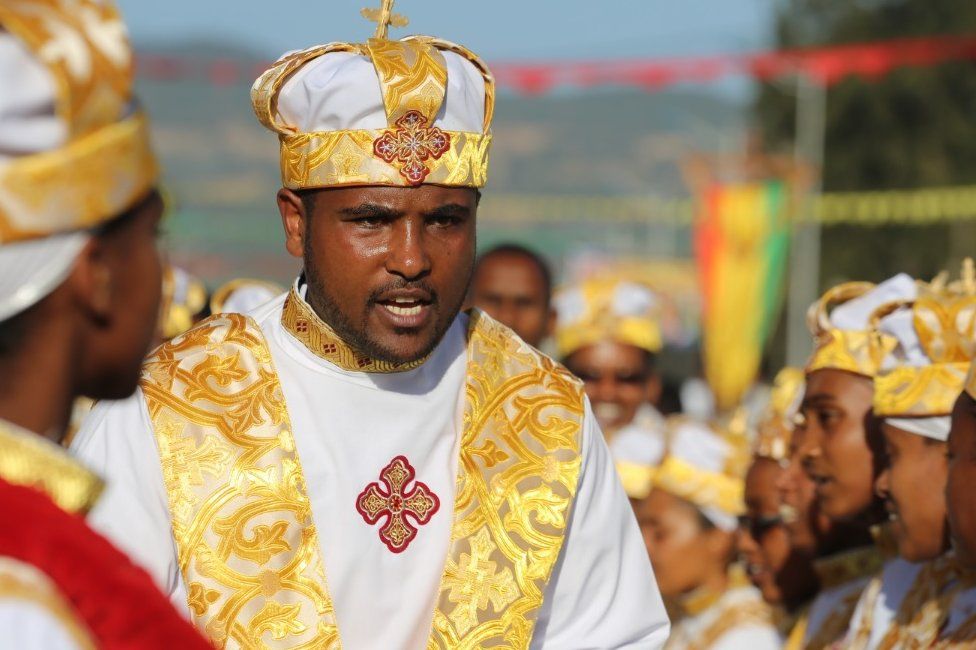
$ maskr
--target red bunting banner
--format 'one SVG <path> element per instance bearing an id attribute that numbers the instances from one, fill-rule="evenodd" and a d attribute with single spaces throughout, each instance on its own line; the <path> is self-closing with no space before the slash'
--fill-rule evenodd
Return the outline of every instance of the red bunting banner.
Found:
<path id="1" fill-rule="evenodd" d="M 950 61 L 976 60 L 976 36 L 937 36 L 805 49 L 700 57 L 533 63 L 498 62 L 490 65 L 499 87 L 527 95 L 545 94 L 559 88 L 591 88 L 601 86 L 635 87 L 650 93 L 681 83 L 708 83 L 727 76 L 744 75 L 763 81 L 800 74 L 828 86 L 852 76 L 870 80 L 880 78 L 900 67 L 928 67 Z M 248 83 L 269 67 L 270 63 L 250 63 L 228 58 L 197 60 L 187 57 L 141 54 L 136 58 L 139 77 L 155 81 L 175 81 L 191 78 L 206 80 L 216 85 Z"/>

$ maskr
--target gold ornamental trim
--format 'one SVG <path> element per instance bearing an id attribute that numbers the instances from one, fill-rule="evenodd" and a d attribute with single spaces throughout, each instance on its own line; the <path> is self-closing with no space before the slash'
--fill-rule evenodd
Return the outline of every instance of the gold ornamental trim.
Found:
<path id="1" fill-rule="evenodd" d="M 104 488 L 103 481 L 73 458 L 61 447 L 35 434 L 0 420 L 0 479 L 15 485 L 31 487 L 45 493 L 60 509 L 73 514 L 87 514 L 96 503 Z"/>
<path id="2" fill-rule="evenodd" d="M 194 620 L 220 648 L 340 648 L 339 630 L 327 585 L 315 526 L 280 384 L 261 330 L 253 320 L 235 313 L 212 317 L 158 349 L 145 365 L 142 384 L 159 447 L 181 567 Z M 475 310 L 470 315 L 468 372 L 451 546 L 442 578 L 428 648 L 491 647 L 528 648 L 548 580 L 560 553 L 579 479 L 584 402 L 581 384 L 565 370 L 520 341 L 512 332 Z"/>
<path id="3" fill-rule="evenodd" d="M 18 158 L 0 165 L 0 245 L 51 235 L 56 233 L 93 227 L 119 216 L 147 194 L 156 183 L 158 170 L 150 145 L 148 122 L 144 115 L 137 114 L 122 121 L 112 124 L 80 138 L 57 150 Z"/>
<path id="4" fill-rule="evenodd" d="M 956 399 L 963 390 L 969 366 L 967 363 L 946 363 L 919 367 L 901 366 L 875 377 L 874 402 L 874 414 L 880 417 L 936 417 L 950 415 Z"/>
<path id="5" fill-rule="evenodd" d="M 721 473 L 705 471 L 677 457 L 669 456 L 657 470 L 654 481 L 656 487 L 688 501 L 699 507 L 713 507 L 731 515 L 736 516 L 744 512 L 744 486 L 742 480 Z"/>

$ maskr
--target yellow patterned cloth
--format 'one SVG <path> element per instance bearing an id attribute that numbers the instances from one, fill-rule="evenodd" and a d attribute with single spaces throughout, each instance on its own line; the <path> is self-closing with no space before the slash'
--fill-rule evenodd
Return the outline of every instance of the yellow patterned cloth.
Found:
<path id="1" fill-rule="evenodd" d="M 819 369 L 835 369 L 873 378 L 877 373 L 885 356 L 893 350 L 898 343 L 894 338 L 870 330 L 866 321 L 861 329 L 842 329 L 834 326 L 830 317 L 831 309 L 852 300 L 861 298 L 876 289 L 874 284 L 866 282 L 852 282 L 839 285 L 827 291 L 821 299 L 811 307 L 808 313 L 808 324 L 815 340 L 815 349 L 806 366 L 807 375 Z"/>
<path id="2" fill-rule="evenodd" d="M 280 137 L 282 183 L 289 189 L 300 189 L 360 185 L 416 186 L 425 183 L 459 187 L 483 187 L 487 180 L 491 120 L 494 108 L 494 80 L 486 65 L 469 50 L 448 41 L 427 36 L 412 36 L 399 40 L 387 39 L 388 25 L 406 25 L 406 20 L 392 13 L 392 0 L 384 0 L 383 9 L 364 13 L 380 24 L 375 36 L 364 43 L 337 42 L 311 47 L 282 57 L 254 83 L 251 95 L 257 120 Z"/>
<path id="3" fill-rule="evenodd" d="M 965 381 L 964 389 L 967 394 L 975 400 L 976 400 L 976 360 L 971 365 Z"/>
<path id="4" fill-rule="evenodd" d="M 622 277 L 611 276 L 589 279 L 575 286 L 565 288 L 556 295 L 554 302 L 557 312 L 557 326 L 555 334 L 558 356 L 564 358 L 584 347 L 603 341 L 612 341 L 636 347 L 651 353 L 658 353 L 663 345 L 658 313 L 659 307 L 657 298 L 653 291 L 645 285 Z"/>
<path id="5" fill-rule="evenodd" d="M 142 113 L 132 108 L 132 57 L 124 26 L 112 3 L 89 0 L 4 0 L 0 5 L 0 27 L 17 37 L 46 67 L 54 81 L 56 118 L 65 126 L 66 142 L 53 149 L 0 162 L 0 245 L 95 226 L 124 212 L 151 189 L 157 178 L 156 162 L 149 145 L 148 123 Z"/>
<path id="6" fill-rule="evenodd" d="M 880 308 L 873 317 L 881 329 L 889 321 L 895 321 L 892 330 L 901 334 L 899 347 L 894 352 L 892 366 L 880 372 L 875 379 L 874 412 L 880 417 L 933 417 L 950 415 L 956 399 L 965 386 L 967 373 L 976 352 L 976 272 L 972 260 L 966 260 L 961 279 L 949 283 L 943 274 L 931 283 L 921 283 L 917 300 L 905 303 L 897 303 Z M 902 311 L 910 312 L 910 323 L 906 313 L 902 327 L 897 326 Z"/>
<path id="7" fill-rule="evenodd" d="M 194 619 L 221 648 L 339 648 L 341 633 L 327 585 L 318 538 L 338 533 L 314 522 L 284 396 L 259 325 L 242 315 L 214 316 L 160 348 L 146 363 L 142 385 L 161 455 L 181 570 L 189 591 L 188 600 Z M 581 384 L 559 366 L 522 343 L 506 329 L 475 310 L 469 319 L 467 376 L 451 546 L 445 563 L 428 648 L 528 647 L 549 577 L 560 553 L 580 473 L 584 402 Z"/>

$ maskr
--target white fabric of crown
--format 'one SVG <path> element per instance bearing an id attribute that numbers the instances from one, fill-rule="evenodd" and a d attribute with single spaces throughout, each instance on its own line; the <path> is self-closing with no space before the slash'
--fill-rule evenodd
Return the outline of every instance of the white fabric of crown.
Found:
<path id="1" fill-rule="evenodd" d="M 914 317 L 911 309 L 900 309 L 882 318 L 879 324 L 879 330 L 897 339 L 898 345 L 892 354 L 887 357 L 882 366 L 882 370 L 890 370 L 896 366 L 906 366 L 923 367 L 932 363 L 922 346 L 914 324 Z M 945 442 L 948 438 L 951 422 L 950 416 L 935 416 L 933 417 L 899 418 L 884 418 L 888 424 L 913 434 Z M 912 294 L 911 298 L 897 298 L 904 300 L 913 299 L 917 296 Z"/>
<path id="2" fill-rule="evenodd" d="M 858 297 L 844 303 L 835 308 L 830 315 L 831 324 L 835 329 L 842 330 L 862 331 L 868 329 L 870 324 L 870 317 L 877 308 L 890 302 L 914 300 L 917 296 L 917 287 L 915 281 L 909 275 L 901 273 L 877 285 L 873 289 Z"/>
<path id="3" fill-rule="evenodd" d="M 345 130 L 373 130 L 389 128 L 380 84 L 373 63 L 363 55 L 347 52 L 332 52 L 312 60 L 292 75 L 284 84 L 278 96 L 277 108 L 280 121 L 294 128 L 297 133 L 330 132 Z M 461 56 L 449 51 L 442 51 L 447 66 L 448 80 L 444 101 L 433 125 L 447 131 L 483 133 L 485 117 L 485 83 L 482 75 L 473 64 Z"/>
<path id="4" fill-rule="evenodd" d="M 730 458 L 735 452 L 734 447 L 705 423 L 688 420 L 678 421 L 672 429 L 669 441 L 668 455 L 679 459 L 701 471 L 716 474 L 725 474 L 725 468 Z M 736 516 L 717 508 L 697 506 L 701 513 L 717 527 L 723 530 L 732 531 L 737 530 L 738 522 Z"/>
<path id="5" fill-rule="evenodd" d="M 56 87 L 52 74 L 29 51 L 19 39 L 0 29 L 0 138 L 0 166 L 19 157 L 57 149 L 67 142 L 68 126 L 56 115 Z M 67 233 L 25 242 L 0 246 L 0 322 L 9 319 L 40 301 L 64 281 L 88 238 L 85 233 Z"/>
<path id="6" fill-rule="evenodd" d="M 242 285 L 234 290 L 226 299 L 223 308 L 224 313 L 237 313 L 246 314 L 275 298 L 280 294 L 269 286 L 255 283 Z"/>

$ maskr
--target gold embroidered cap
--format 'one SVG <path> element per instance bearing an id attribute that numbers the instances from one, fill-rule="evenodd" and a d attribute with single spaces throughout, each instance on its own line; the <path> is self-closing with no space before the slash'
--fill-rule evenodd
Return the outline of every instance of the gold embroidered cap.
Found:
<path id="1" fill-rule="evenodd" d="M 169 340 L 189 330 L 195 323 L 208 305 L 208 296 L 205 284 L 197 277 L 178 267 L 167 265 L 163 271 L 159 327 L 160 335 L 163 340 Z"/>
<path id="2" fill-rule="evenodd" d="M 387 39 L 388 25 L 404 26 L 407 19 L 392 12 L 393 0 L 383 0 L 380 9 L 363 10 L 364 16 L 379 23 L 375 35 L 364 44 L 335 42 L 287 54 L 256 80 L 251 93 L 253 106 L 259 122 L 279 136 L 283 185 L 291 190 L 362 185 L 415 186 L 425 183 L 461 187 L 483 187 L 487 179 L 491 121 L 494 108 L 494 80 L 486 65 L 473 52 L 451 42 L 428 36 L 409 36 L 400 40 Z"/>
<path id="3" fill-rule="evenodd" d="M 247 278 L 239 278 L 230 281 L 221 286 L 213 292 L 210 301 L 210 310 L 212 314 L 225 313 L 246 313 L 285 292 L 285 288 L 275 283 L 263 280 Z"/>
<path id="4" fill-rule="evenodd" d="M 799 408 L 805 389 L 805 374 L 801 368 L 785 367 L 775 377 L 768 405 L 758 428 L 754 456 L 780 461 L 787 459 Z"/>
<path id="5" fill-rule="evenodd" d="M 883 370 L 875 377 L 874 411 L 877 416 L 888 418 L 944 418 L 951 413 L 954 402 L 966 385 L 967 372 L 976 352 L 976 273 L 971 259 L 964 261 L 961 279 L 949 283 L 943 273 L 931 283 L 920 283 L 918 297 L 913 301 L 896 302 L 879 308 L 872 317 L 875 327 L 898 341 L 898 345 L 887 358 Z M 948 422 L 935 433 L 927 431 L 920 434 L 944 440 L 948 434 Z"/>
<path id="6" fill-rule="evenodd" d="M 150 148 L 147 120 L 134 104 L 132 93 L 132 56 L 124 25 L 112 2 L 95 0 L 4 0 L 0 5 L 0 36 L 5 36 L 2 77 L 4 98 L 0 98 L 0 124 L 20 139 L 0 141 L 0 246 L 96 226 L 124 212 L 149 191 L 157 179 L 156 162 Z"/>
<path id="7" fill-rule="evenodd" d="M 749 457 L 749 447 L 744 428 L 745 412 L 740 410 L 725 424 L 713 423 L 707 424 L 687 419 L 675 419 L 670 433 L 668 454 L 654 476 L 654 486 L 693 504 L 714 524 L 723 530 L 734 531 L 738 525 L 737 517 L 744 512 L 744 477 Z"/>
<path id="8" fill-rule="evenodd" d="M 894 338 L 870 328 L 870 315 L 880 306 L 893 301 L 914 299 L 917 291 L 914 280 L 905 274 L 900 274 L 878 285 L 866 282 L 853 282 L 841 284 L 827 291 L 808 311 L 808 325 L 814 337 L 814 351 L 805 368 L 807 374 L 822 369 L 836 369 L 872 378 L 876 375 L 884 358 L 898 344 Z"/>
<path id="9" fill-rule="evenodd" d="M 975 400 L 976 400 L 976 360 L 971 365 L 965 381 L 964 389 L 967 394 Z"/>
<path id="10" fill-rule="evenodd" d="M 584 347 L 607 340 L 634 346 L 651 353 L 658 353 L 662 347 L 662 337 L 659 322 L 659 304 L 656 294 L 644 284 L 615 276 L 590 279 L 561 291 L 553 298 L 557 314 L 557 323 L 555 336 L 558 356 L 564 358 Z"/>

